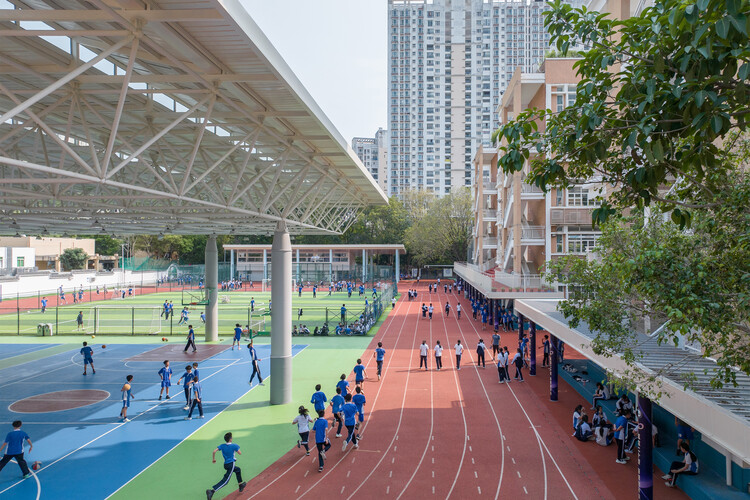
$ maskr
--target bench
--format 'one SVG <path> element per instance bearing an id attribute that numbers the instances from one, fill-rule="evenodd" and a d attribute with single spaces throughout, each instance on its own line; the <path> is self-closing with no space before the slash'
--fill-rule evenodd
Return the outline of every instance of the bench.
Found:
<path id="1" fill-rule="evenodd" d="M 727 486 L 723 475 L 710 467 L 708 460 L 702 460 L 699 452 L 700 473 L 694 476 L 683 475 L 678 478 L 677 487 L 687 494 L 691 499 L 698 500 L 750 500 L 750 495 L 732 487 Z M 587 409 L 596 390 L 596 383 L 604 378 L 605 374 L 600 368 L 585 360 L 567 360 L 559 366 L 558 374 L 589 403 Z M 659 438 L 660 444 L 659 448 L 653 448 L 653 463 L 660 471 L 667 471 L 673 461 L 681 459 L 675 452 L 677 445 L 676 438 L 665 429 L 660 428 Z M 611 423 L 615 421 L 615 400 L 598 401 Z M 578 371 L 573 373 L 562 369 L 563 364 L 569 364 L 575 367 Z M 585 384 L 574 379 L 574 374 L 589 380 Z M 658 482 L 663 472 L 653 479 Z M 635 396 L 630 395 L 631 401 L 636 402 Z M 587 376 L 581 373 L 587 371 Z"/>

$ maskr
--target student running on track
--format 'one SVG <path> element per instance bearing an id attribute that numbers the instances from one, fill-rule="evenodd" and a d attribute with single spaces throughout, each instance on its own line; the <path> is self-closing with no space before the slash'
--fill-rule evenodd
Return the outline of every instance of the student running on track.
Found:
<path id="1" fill-rule="evenodd" d="M 347 375 L 343 374 L 340 377 L 340 381 L 337 383 L 336 387 L 341 389 L 341 395 L 345 398 L 348 393 L 349 384 L 346 380 L 346 376 Z"/>
<path id="2" fill-rule="evenodd" d="M 245 489 L 246 483 L 242 481 L 241 470 L 236 464 L 235 453 L 241 455 L 240 447 L 232 442 L 232 433 L 228 432 L 224 436 L 225 443 L 221 444 L 213 451 L 212 462 L 216 464 L 216 453 L 221 451 L 224 461 L 224 468 L 226 472 L 221 480 L 211 488 L 206 491 L 207 500 L 211 500 L 216 491 L 217 491 L 226 485 L 233 474 L 236 474 L 240 493 Z"/>
<path id="3" fill-rule="evenodd" d="M 327 399 L 326 395 L 322 392 L 321 388 L 321 384 L 317 384 L 315 387 L 315 391 L 312 396 L 310 402 L 314 405 L 314 409 L 316 413 L 321 410 L 325 410 Z"/>
<path id="4" fill-rule="evenodd" d="M 358 437 L 355 430 L 356 418 L 358 411 L 356 406 L 352 401 L 352 395 L 348 393 L 345 397 L 345 403 L 342 410 L 344 418 L 344 425 L 347 427 L 348 435 L 344 441 L 342 447 L 342 451 L 346 451 L 347 445 L 352 441 L 354 448 L 358 448 Z"/>
<path id="5" fill-rule="evenodd" d="M 306 451 L 306 456 L 310 455 L 308 443 L 310 428 L 310 423 L 313 423 L 308 411 L 303 405 L 298 408 L 298 414 L 292 422 L 293 425 L 297 425 L 300 439 L 297 440 L 297 448 L 304 447 Z"/>
<path id="6" fill-rule="evenodd" d="M 341 437 L 341 432 L 343 425 L 343 419 L 342 410 L 345 403 L 345 399 L 341 394 L 341 388 L 337 386 L 336 391 L 336 395 L 332 397 L 330 403 L 335 421 L 338 422 L 338 426 L 335 437 L 337 438 Z"/>
<path id="7" fill-rule="evenodd" d="M 355 430 L 359 429 L 360 425 L 364 420 L 364 406 L 366 403 L 366 399 L 361 387 L 355 387 L 355 393 L 352 398 L 352 402 L 354 403 L 357 408 L 358 412 L 358 416 L 359 422 L 355 426 Z"/>
<path id="8" fill-rule="evenodd" d="M 355 385 L 359 387 L 363 387 L 363 384 L 366 377 L 366 371 L 361 359 L 357 359 L 357 365 L 353 369 L 355 376 Z"/>
<path id="9" fill-rule="evenodd" d="M 316 446 L 319 454 L 319 467 L 318 471 L 322 473 L 324 466 L 324 462 L 326 458 L 325 453 L 331 448 L 331 444 L 326 435 L 328 427 L 328 423 L 324 416 L 324 409 L 317 412 L 318 417 L 313 424 L 313 430 L 315 433 Z"/>
<path id="10" fill-rule="evenodd" d="M 378 380 L 380 380 L 384 358 L 386 351 L 382 347 L 382 342 L 378 342 L 378 347 L 373 354 L 374 357 L 376 357 L 377 369 L 377 374 Z"/>

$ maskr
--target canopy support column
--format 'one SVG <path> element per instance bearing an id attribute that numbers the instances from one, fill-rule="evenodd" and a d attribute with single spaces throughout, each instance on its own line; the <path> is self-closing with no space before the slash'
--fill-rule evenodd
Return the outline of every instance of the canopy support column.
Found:
<path id="1" fill-rule="evenodd" d="M 205 250 L 205 280 L 206 294 L 208 302 L 205 312 L 206 319 L 205 332 L 205 340 L 208 342 L 218 341 L 218 261 L 217 240 L 215 235 L 210 235 L 207 240 Z"/>
<path id="2" fill-rule="evenodd" d="M 558 401 L 558 340 L 556 336 L 550 334 L 550 341 L 551 345 L 550 352 L 550 401 Z"/>
<path id="3" fill-rule="evenodd" d="M 652 432 L 652 407 L 650 399 L 639 393 L 637 400 L 639 412 L 639 419 L 638 431 L 639 435 L 638 454 L 638 470 L 639 492 L 639 500 L 653 500 L 653 462 L 652 447 L 653 443 Z"/>
<path id="4" fill-rule="evenodd" d="M 292 340 L 291 336 L 292 324 L 292 251 L 290 238 L 285 222 L 279 222 L 274 233 L 272 248 L 272 265 L 273 269 L 271 290 L 273 307 L 271 330 L 271 362 L 270 401 L 272 405 L 286 404 L 292 402 Z"/>

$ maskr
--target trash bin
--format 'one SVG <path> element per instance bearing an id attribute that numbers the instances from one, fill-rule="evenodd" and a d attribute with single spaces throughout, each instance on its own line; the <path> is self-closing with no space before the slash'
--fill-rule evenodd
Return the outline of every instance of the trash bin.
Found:
<path id="1" fill-rule="evenodd" d="M 53 334 L 52 324 L 47 323 L 45 324 L 38 324 L 37 329 L 37 335 L 44 336 L 52 336 Z"/>

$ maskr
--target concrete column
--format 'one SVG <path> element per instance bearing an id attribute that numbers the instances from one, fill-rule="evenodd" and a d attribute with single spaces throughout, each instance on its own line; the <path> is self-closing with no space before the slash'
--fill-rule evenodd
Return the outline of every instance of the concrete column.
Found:
<path id="1" fill-rule="evenodd" d="M 524 328 L 524 322 L 525 318 L 519 312 L 518 317 L 519 324 L 518 327 L 518 337 L 520 341 L 523 338 Z"/>
<path id="2" fill-rule="evenodd" d="M 398 284 L 400 277 L 400 257 L 398 249 L 395 252 L 395 282 Z"/>
<path id="3" fill-rule="evenodd" d="M 329 248 L 329 281 L 333 283 L 333 250 Z"/>
<path id="4" fill-rule="evenodd" d="M 536 324 L 532 321 L 530 324 L 530 339 L 529 343 L 530 355 L 530 367 L 529 374 L 535 377 L 536 373 Z"/>
<path id="5" fill-rule="evenodd" d="M 206 319 L 205 332 L 205 339 L 207 342 L 214 341 L 218 341 L 218 254 L 215 234 L 208 237 L 205 250 L 205 282 L 206 294 L 208 302 L 205 312 Z"/>
<path id="6" fill-rule="evenodd" d="M 558 358 L 557 354 L 558 344 L 558 340 L 556 336 L 550 334 L 550 341 L 551 345 L 550 352 L 550 401 L 558 401 Z"/>
<path id="7" fill-rule="evenodd" d="M 230 249 L 230 280 L 233 280 L 235 277 L 235 253 L 234 249 Z"/>
<path id="8" fill-rule="evenodd" d="M 263 248 L 263 279 L 266 280 L 268 279 L 268 267 L 267 250 Z"/>
<path id="9" fill-rule="evenodd" d="M 367 260 L 366 251 L 363 247 L 362 252 L 362 279 L 363 283 L 365 283 L 367 279 Z"/>
<path id="10" fill-rule="evenodd" d="M 274 234 L 272 249 L 272 296 L 273 308 L 271 330 L 271 361 L 270 402 L 274 405 L 291 403 L 292 398 L 292 252 L 290 237 L 284 222 L 279 222 Z"/>
<path id="11" fill-rule="evenodd" d="M 638 468 L 639 500 L 653 500 L 653 462 L 652 447 L 653 443 L 652 436 L 652 408 L 651 401 L 646 397 L 639 394 L 637 399 L 639 412 L 638 423 L 639 442 L 638 451 Z"/>
<path id="12" fill-rule="evenodd" d="M 300 262 L 300 252 L 298 248 L 296 251 L 296 280 L 298 284 L 298 286 L 301 281 Z M 275 237 L 274 240 L 275 242 Z"/>

